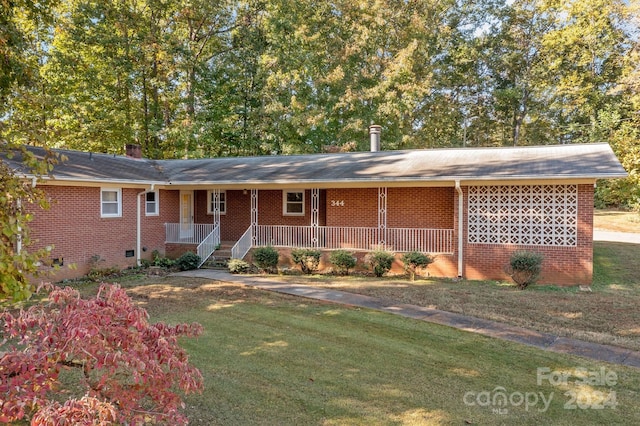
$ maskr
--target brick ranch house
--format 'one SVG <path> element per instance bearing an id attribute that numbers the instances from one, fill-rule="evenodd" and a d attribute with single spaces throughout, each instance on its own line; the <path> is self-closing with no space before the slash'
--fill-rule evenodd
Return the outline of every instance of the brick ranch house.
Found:
<path id="1" fill-rule="evenodd" d="M 504 268 L 514 250 L 523 249 L 544 253 L 542 282 L 564 285 L 588 284 L 592 281 L 594 185 L 596 180 L 623 177 L 627 175 L 608 144 L 582 144 L 553 146 L 385 151 L 376 150 L 374 133 L 371 152 L 177 160 L 151 160 L 142 158 L 138 146 L 128 146 L 127 157 L 76 151 L 57 151 L 68 159 L 54 168 L 53 175 L 37 182 L 25 173 L 25 182 L 38 185 L 52 201 L 50 210 L 36 210 L 29 228 L 36 247 L 53 245 L 52 258 L 62 266 L 54 279 L 82 276 L 89 271 L 92 259 L 101 258 L 100 266 L 129 267 L 151 257 L 154 250 L 172 258 L 190 249 L 207 259 L 224 242 L 230 242 L 233 257 L 244 258 L 252 247 L 269 245 L 280 248 L 313 247 L 328 251 L 341 248 L 363 253 L 380 246 L 397 253 L 416 250 L 437 255 L 437 261 L 428 267 L 431 275 L 472 279 L 507 279 Z M 16 170 L 21 167 L 19 155 L 8 161 Z M 37 155 L 45 155 L 40 148 L 30 148 Z"/>

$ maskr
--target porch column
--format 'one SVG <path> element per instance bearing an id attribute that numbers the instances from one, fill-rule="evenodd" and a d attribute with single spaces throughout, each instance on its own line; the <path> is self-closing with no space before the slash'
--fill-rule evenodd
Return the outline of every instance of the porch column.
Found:
<path id="1" fill-rule="evenodd" d="M 312 242 L 314 247 L 316 248 L 318 247 L 319 215 L 319 189 L 314 187 L 311 191 L 311 215 L 312 237 Z"/>
<path id="2" fill-rule="evenodd" d="M 258 244 L 258 189 L 251 189 L 251 223 L 252 244 L 255 248 Z"/>
<path id="3" fill-rule="evenodd" d="M 387 239 L 387 187 L 379 187 L 378 190 L 378 244 L 382 247 L 380 248 L 386 249 Z"/>
<path id="4" fill-rule="evenodd" d="M 212 200 L 211 201 L 213 204 L 213 222 L 214 226 L 216 226 L 220 224 L 220 189 L 216 188 L 211 191 L 212 196 Z"/>

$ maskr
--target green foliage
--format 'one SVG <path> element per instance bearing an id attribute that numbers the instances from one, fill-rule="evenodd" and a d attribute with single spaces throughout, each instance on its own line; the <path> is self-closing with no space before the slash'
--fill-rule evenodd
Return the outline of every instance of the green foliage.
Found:
<path id="1" fill-rule="evenodd" d="M 258 247 L 253 250 L 253 261 L 259 269 L 267 273 L 273 273 L 277 271 L 278 260 L 279 256 L 278 251 L 274 248 L 270 246 L 264 247 Z"/>
<path id="2" fill-rule="evenodd" d="M 402 257 L 402 260 L 404 264 L 405 271 L 409 273 L 412 282 L 415 278 L 416 270 L 419 268 L 425 268 L 429 265 L 435 261 L 435 258 L 427 254 L 415 251 L 405 253 Z"/>
<path id="3" fill-rule="evenodd" d="M 175 265 L 182 271 L 197 269 L 201 261 L 201 257 L 196 254 L 192 252 L 184 252 L 180 257 L 175 260 Z"/>
<path id="4" fill-rule="evenodd" d="M 153 158 L 196 157 L 366 149 L 366 127 L 374 121 L 384 127 L 383 149 L 545 144 L 608 141 L 629 172 L 636 171 L 640 105 L 637 39 L 633 32 L 639 13 L 633 2 L 613 0 L 465 2 L 463 8 L 454 0 L 411 2 L 324 2 L 281 0 L 270 2 L 192 2 L 136 3 L 55 1 L 35 2 L 18 1 L 0 10 L 0 26 L 5 33 L 0 51 L 0 134 L 15 141 L 122 154 L 125 143 L 141 143 L 146 156 Z M 636 175 L 623 184 L 610 184 L 599 203 L 629 205 L 640 184 Z"/>
<path id="5" fill-rule="evenodd" d="M 517 284 L 520 289 L 525 289 L 531 284 L 535 283 L 541 272 L 542 268 L 542 263 L 544 258 L 542 254 L 523 250 L 520 250 L 513 253 L 510 258 L 510 262 L 507 268 L 507 272 Z"/>
<path id="6" fill-rule="evenodd" d="M 356 258 L 352 255 L 354 254 L 344 250 L 336 250 L 330 253 L 329 260 L 333 265 L 335 265 L 339 273 L 346 275 L 349 275 L 349 270 L 355 267 L 357 262 Z"/>
<path id="7" fill-rule="evenodd" d="M 32 243 L 28 225 L 33 218 L 32 214 L 26 210 L 26 206 L 31 206 L 31 210 L 47 209 L 49 204 L 42 191 L 19 178 L 14 170 L 10 170 L 6 165 L 0 161 L 0 302 L 15 303 L 29 298 L 33 290 L 33 286 L 28 282 L 27 275 L 42 276 L 41 264 L 50 265 L 49 258 L 54 247 L 49 246 L 38 250 L 31 250 Z M 36 176 L 41 176 L 50 172 L 53 166 L 57 161 L 57 157 L 49 152 L 44 159 L 36 158 L 24 148 L 10 145 L 0 145 L 0 159 L 5 155 L 9 157 L 17 157 L 21 159 L 27 173 L 31 173 Z"/>
<path id="8" fill-rule="evenodd" d="M 293 249 L 291 253 L 294 263 L 299 264 L 302 270 L 306 274 L 311 274 L 318 270 L 321 256 L 321 251 L 313 249 Z"/>
<path id="9" fill-rule="evenodd" d="M 228 267 L 229 271 L 233 274 L 237 274 L 246 273 L 249 271 L 250 267 L 249 263 L 241 259 L 237 259 L 233 258 L 228 261 Z"/>
<path id="10" fill-rule="evenodd" d="M 364 259 L 364 264 L 372 268 L 376 277 L 381 277 L 391 269 L 395 257 L 394 253 L 382 250 L 377 250 L 367 254 Z"/>
<path id="11" fill-rule="evenodd" d="M 162 256 L 158 250 L 153 250 L 152 254 L 153 258 L 153 266 L 155 266 L 165 268 L 170 268 L 174 266 L 175 262 L 175 261 L 166 257 Z"/>

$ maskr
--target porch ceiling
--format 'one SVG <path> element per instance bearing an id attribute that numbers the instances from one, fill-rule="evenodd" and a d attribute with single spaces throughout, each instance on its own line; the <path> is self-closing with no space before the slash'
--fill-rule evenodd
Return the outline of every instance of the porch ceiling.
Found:
<path id="1" fill-rule="evenodd" d="M 588 180 L 623 177 L 627 175 L 607 143 L 526 147 L 445 149 L 366 152 L 283 156 L 235 157 L 188 160 L 135 160 L 124 157 L 75 151 L 59 151 L 69 159 L 53 169 L 55 178 L 63 181 L 104 182 L 153 183 L 157 185 L 186 186 L 221 186 L 244 187 L 283 186 L 361 186 L 451 184 L 457 180 L 464 182 L 482 182 L 572 180 Z M 20 170 L 19 157 L 9 160 L 1 159 Z M 33 148 L 37 156 L 45 154 L 41 149 Z"/>

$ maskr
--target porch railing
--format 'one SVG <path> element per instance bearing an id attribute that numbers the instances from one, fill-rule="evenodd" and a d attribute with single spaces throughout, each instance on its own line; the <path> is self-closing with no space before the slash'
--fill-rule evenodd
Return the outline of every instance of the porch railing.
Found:
<path id="1" fill-rule="evenodd" d="M 269 245 L 276 247 L 318 248 L 330 250 L 337 249 L 372 250 L 380 247 L 380 242 L 384 241 L 383 248 L 394 252 L 418 251 L 428 253 L 454 253 L 453 229 L 390 228 L 383 230 L 377 228 L 355 227 L 328 227 L 265 225 L 257 225 L 256 245 L 260 246 Z"/>
<path id="2" fill-rule="evenodd" d="M 190 224 L 174 223 L 165 223 L 165 243 L 195 244 L 199 244 L 205 240 L 213 231 L 215 226 L 214 224 L 200 224 L 194 223 Z"/>
<path id="3" fill-rule="evenodd" d="M 242 236 L 231 249 L 231 258 L 238 259 L 242 259 L 248 253 L 252 246 L 252 229 L 253 228 L 249 227 Z"/>
<path id="4" fill-rule="evenodd" d="M 201 260 L 198 266 L 198 268 L 203 265 L 206 261 L 216 249 L 219 245 L 221 241 L 220 238 L 220 228 L 219 223 L 212 231 L 197 247 L 196 251 Z"/>
<path id="5" fill-rule="evenodd" d="M 367 251 L 381 248 L 396 252 L 418 251 L 426 253 L 453 253 L 455 245 L 453 229 L 393 228 L 382 229 L 370 227 L 350 227 L 257 225 L 255 237 L 250 226 L 231 249 L 231 258 L 243 258 L 253 246 L 263 246 L 309 248 L 332 250 L 338 249 L 363 250 Z M 212 224 L 191 224 L 189 229 L 184 224 L 166 223 L 166 243 L 198 244 L 197 251 L 203 262 L 211 255 L 220 242 L 220 229 Z"/>

